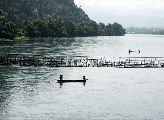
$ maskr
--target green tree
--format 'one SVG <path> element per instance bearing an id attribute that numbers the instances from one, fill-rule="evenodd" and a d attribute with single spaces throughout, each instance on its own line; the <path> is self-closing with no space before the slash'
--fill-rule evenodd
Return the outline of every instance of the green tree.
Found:
<path id="1" fill-rule="evenodd" d="M 105 24 L 100 22 L 98 25 L 98 33 L 100 36 L 104 36 L 106 32 L 106 30 L 105 32 L 106 28 Z"/>
<path id="2" fill-rule="evenodd" d="M 113 25 L 113 27 L 114 35 L 117 36 L 124 35 L 126 33 L 124 28 L 122 27 L 123 26 L 115 22 Z"/>
<path id="3" fill-rule="evenodd" d="M 115 30 L 114 32 L 113 25 L 112 24 L 108 24 L 107 26 L 106 24 L 105 31 L 105 35 L 108 36 L 114 36 L 115 34 Z"/>

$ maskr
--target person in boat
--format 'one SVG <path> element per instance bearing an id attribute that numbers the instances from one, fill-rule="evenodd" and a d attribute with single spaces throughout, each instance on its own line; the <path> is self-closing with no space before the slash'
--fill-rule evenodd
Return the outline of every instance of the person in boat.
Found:
<path id="1" fill-rule="evenodd" d="M 63 75 L 60 74 L 60 75 L 59 79 L 62 80 L 63 80 Z"/>
<path id="2" fill-rule="evenodd" d="M 129 54 L 132 52 L 135 52 L 130 49 L 129 50 Z"/>
<path id="3" fill-rule="evenodd" d="M 83 76 L 83 80 L 86 80 L 86 78 L 87 77 Z"/>

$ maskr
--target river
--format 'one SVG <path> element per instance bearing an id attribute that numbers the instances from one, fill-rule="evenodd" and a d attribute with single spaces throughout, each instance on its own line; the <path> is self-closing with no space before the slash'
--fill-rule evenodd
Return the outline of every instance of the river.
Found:
<path id="1" fill-rule="evenodd" d="M 34 67 L 6 66 L 0 66 L 0 120 L 164 120 L 164 108 L 163 104 L 164 98 L 164 68 L 134 68 L 130 69 L 105 67 L 103 68 L 92 67 L 84 68 L 72 68 Z M 46 39 L 42 38 L 16 41 L 8 40 L 9 41 L 0 40 L 0 53 L 21 53 L 28 54 L 26 53 L 48 55 L 70 55 L 74 56 L 78 55 L 87 56 L 94 58 L 105 57 L 105 58 L 122 57 L 164 57 L 164 36 L 152 35 L 126 35 L 124 36 L 113 36 L 109 37 L 105 36 L 99 37 L 89 37 L 67 38 L 50 38 Z M 64 79 L 81 79 L 84 74 L 88 80 L 84 86 L 82 83 L 66 83 L 61 86 L 56 82 L 60 74 L 64 74 Z M 136 52 L 129 54 L 128 51 L 130 48 Z M 137 49 L 142 52 L 138 54 Z"/>

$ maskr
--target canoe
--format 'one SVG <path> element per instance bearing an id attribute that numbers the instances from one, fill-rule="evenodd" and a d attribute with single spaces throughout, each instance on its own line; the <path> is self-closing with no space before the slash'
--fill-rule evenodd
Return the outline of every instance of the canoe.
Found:
<path id="1" fill-rule="evenodd" d="M 56 80 L 60 83 L 71 82 L 86 82 L 87 78 L 86 80 Z"/>

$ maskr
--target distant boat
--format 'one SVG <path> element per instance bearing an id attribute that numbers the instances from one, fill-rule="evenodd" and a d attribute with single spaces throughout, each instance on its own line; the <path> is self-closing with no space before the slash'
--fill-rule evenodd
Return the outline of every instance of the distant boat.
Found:
<path id="1" fill-rule="evenodd" d="M 128 50 L 129 54 L 131 54 L 131 52 L 136 52 L 141 53 L 141 51 L 140 50 L 134 51 L 130 49 L 129 48 L 129 52 Z"/>

